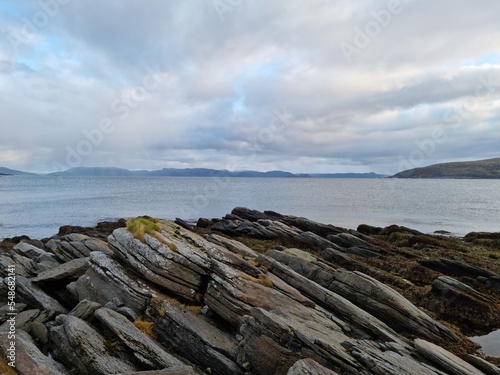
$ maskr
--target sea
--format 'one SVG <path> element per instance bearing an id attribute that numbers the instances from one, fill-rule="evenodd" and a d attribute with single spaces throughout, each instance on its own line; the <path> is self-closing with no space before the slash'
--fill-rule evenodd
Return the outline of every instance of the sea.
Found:
<path id="1" fill-rule="evenodd" d="M 280 213 L 305 217 L 320 222 L 353 229 L 362 223 L 377 226 L 396 224 L 409 227 L 427 233 L 443 229 L 456 236 L 462 236 L 472 231 L 500 232 L 500 180 L 406 179 L 338 179 L 304 178 L 144 177 L 4 176 L 0 178 L 0 239 L 23 235 L 41 239 L 57 234 L 61 225 L 94 226 L 100 221 L 107 221 L 144 215 L 167 219 L 181 218 L 188 221 L 194 221 L 199 218 L 221 218 L 238 205 L 260 210 L 272 210 Z"/>

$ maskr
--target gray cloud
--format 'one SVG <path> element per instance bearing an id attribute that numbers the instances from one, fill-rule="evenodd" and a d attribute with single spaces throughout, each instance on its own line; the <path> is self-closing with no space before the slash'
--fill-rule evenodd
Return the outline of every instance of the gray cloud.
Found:
<path id="1" fill-rule="evenodd" d="M 485 0 L 480 7 L 471 0 L 438 0 L 430 6 L 422 1 L 400 0 L 397 12 L 389 13 L 391 1 L 356 1 L 295 0 L 266 2 L 243 0 L 220 17 L 210 0 L 183 2 L 147 1 L 108 2 L 71 0 L 64 4 L 51 0 L 43 3 L 60 4 L 44 25 L 36 24 L 36 13 L 45 12 L 38 1 L 6 1 L 0 19 L 2 26 L 0 50 L 0 131 L 0 164 L 13 168 L 47 172 L 59 167 L 78 165 L 111 165 L 133 168 L 191 167 L 283 169 L 299 172 L 373 171 L 391 174 L 436 134 L 443 135 L 418 163 L 429 164 L 434 162 L 498 156 L 500 112 L 500 25 L 497 20 L 500 2 Z M 357 50 L 347 60 L 341 46 L 348 44 Z M 110 132 L 100 132 L 103 122 L 112 124 Z M 365 45 L 355 44 L 364 38 Z M 73 151 L 77 159 L 68 156 Z"/>

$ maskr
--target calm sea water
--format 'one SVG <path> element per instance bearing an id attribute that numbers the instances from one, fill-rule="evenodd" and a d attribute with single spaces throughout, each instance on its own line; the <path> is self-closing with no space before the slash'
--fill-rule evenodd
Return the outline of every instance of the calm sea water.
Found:
<path id="1" fill-rule="evenodd" d="M 235 178 L 125 177 L 65 177 L 43 176 L 9 176 L 0 178 L 0 238 L 26 234 L 33 238 L 42 238 L 56 234 L 59 226 L 68 224 L 86 226 L 93 226 L 99 221 L 145 215 L 169 219 L 177 217 L 189 220 L 205 217 L 221 217 L 237 206 L 245 206 L 260 210 L 272 210 L 349 228 L 355 228 L 361 223 L 382 226 L 396 223 L 423 231 L 447 230 L 457 235 L 462 235 L 472 231 L 500 231 L 500 180 L 416 180 L 370 179 Z"/>

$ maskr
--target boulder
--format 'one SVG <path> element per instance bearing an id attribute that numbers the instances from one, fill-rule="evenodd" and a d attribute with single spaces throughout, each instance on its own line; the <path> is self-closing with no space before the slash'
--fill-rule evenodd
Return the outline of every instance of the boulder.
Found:
<path id="1" fill-rule="evenodd" d="M 121 299 L 125 305 L 131 308 L 137 313 L 141 312 L 144 308 L 147 300 L 153 295 L 154 291 L 143 282 L 135 277 L 133 278 L 127 274 L 121 265 L 101 252 L 92 252 L 90 255 L 90 267 L 85 274 L 78 279 L 76 283 L 76 290 L 80 300 L 86 299 L 103 305 L 116 296 Z"/>
<path id="2" fill-rule="evenodd" d="M 495 274 L 495 273 L 480 267 L 458 261 L 446 259 L 439 260 L 423 260 L 419 262 L 424 266 L 442 273 L 452 276 L 466 276 L 476 278 L 479 276 L 486 277 L 499 276 Z"/>
<path id="3" fill-rule="evenodd" d="M 303 232 L 294 236 L 294 239 L 300 242 L 322 249 L 331 248 L 340 251 L 345 251 L 345 249 L 318 235 L 312 232 Z"/>
<path id="4" fill-rule="evenodd" d="M 232 215 L 235 215 L 244 220 L 247 220 L 253 222 L 263 219 L 266 220 L 271 218 L 266 214 L 257 210 L 253 210 L 245 207 L 235 207 L 231 212 Z"/>
<path id="5" fill-rule="evenodd" d="M 205 236 L 204 236 L 207 240 L 219 245 L 225 247 L 232 252 L 242 255 L 245 258 L 256 258 L 259 254 L 247 246 L 238 241 L 233 240 L 216 234 L 210 234 Z"/>
<path id="6" fill-rule="evenodd" d="M 27 333 L 21 330 L 16 331 L 15 358 L 15 365 L 17 372 L 21 375 L 73 375 L 63 365 L 52 358 L 46 356 L 39 350 L 34 341 Z M 10 341 L 5 331 L 1 331 L 0 334 L 0 353 L 4 358 L 11 354 L 9 354 Z"/>
<path id="7" fill-rule="evenodd" d="M 58 301 L 51 297 L 29 279 L 18 275 L 16 278 L 16 291 L 20 300 L 28 304 L 28 306 L 34 307 L 41 310 L 45 310 L 49 311 L 51 315 L 64 314 L 68 312 Z"/>
<path id="8" fill-rule="evenodd" d="M 61 325 L 51 328 L 50 333 L 50 338 L 53 345 L 53 349 L 55 358 L 66 364 L 69 368 L 73 368 L 81 374 L 109 374 L 135 372 L 136 369 L 126 356 L 110 352 L 110 347 L 107 340 L 96 330 L 86 322 L 74 316 L 68 315 L 64 316 L 60 315 L 58 321 Z"/>
<path id="9" fill-rule="evenodd" d="M 409 301 L 394 290 L 369 276 L 357 271 L 337 270 L 320 261 L 302 256 L 296 252 L 292 254 L 288 251 L 279 252 L 271 249 L 266 255 L 288 266 L 301 275 L 342 296 L 369 313 L 383 321 L 397 331 L 405 331 L 426 338 L 439 341 L 444 338 L 457 340 L 458 338 L 447 328 L 439 324 L 417 308 Z"/>
<path id="10" fill-rule="evenodd" d="M 13 247 L 13 250 L 19 254 L 23 256 L 27 257 L 33 260 L 36 260 L 43 255 L 46 254 L 46 251 L 26 242 L 22 241 Z"/>
<path id="11" fill-rule="evenodd" d="M 177 349 L 182 356 L 203 369 L 210 368 L 214 373 L 222 375 L 232 375 L 243 374 L 243 369 L 236 364 L 238 351 L 237 341 L 229 331 L 224 331 L 216 327 L 211 320 L 204 316 L 193 312 L 188 308 L 184 307 L 174 300 L 165 299 L 160 297 L 154 301 L 149 311 L 155 324 L 153 331 L 158 339 Z"/>
<path id="12" fill-rule="evenodd" d="M 90 318 L 93 318 L 94 312 L 102 306 L 101 304 L 84 299 L 78 303 L 79 304 L 72 309 L 68 314 L 74 316 L 83 320 L 86 320 Z"/>
<path id="13" fill-rule="evenodd" d="M 49 270 L 39 273 L 38 276 L 32 279 L 33 282 L 50 281 L 55 281 L 63 279 L 75 280 L 84 274 L 89 267 L 89 258 L 79 258 L 67 262 Z"/>
<path id="14" fill-rule="evenodd" d="M 477 356 L 471 355 L 466 355 L 466 361 L 472 365 L 476 368 L 482 371 L 484 374 L 489 375 L 500 375 L 500 367 L 496 366 Z"/>
<path id="15" fill-rule="evenodd" d="M 146 366 L 154 369 L 171 368 L 171 367 L 178 368 L 183 365 L 183 363 L 165 351 L 152 339 L 139 330 L 136 326 L 123 316 L 117 312 L 106 308 L 100 308 L 94 314 L 97 319 L 110 331 L 119 338 L 122 343 L 127 347 L 136 359 L 142 366 Z"/>
<path id="16" fill-rule="evenodd" d="M 165 237 L 164 243 L 149 235 L 145 236 L 146 244 L 135 238 L 127 229 L 123 228 L 114 231 L 109 238 L 109 243 L 129 266 L 134 269 L 146 279 L 155 284 L 187 299 L 194 300 L 197 292 L 199 290 L 209 264 L 207 257 L 202 253 L 194 251 L 183 243 L 176 244 L 180 241 L 172 236 Z"/>
<path id="17" fill-rule="evenodd" d="M 415 347 L 420 354 L 450 374 L 457 375 L 484 375 L 484 373 L 468 363 L 442 348 L 436 345 L 421 339 L 415 339 L 414 343 Z"/>

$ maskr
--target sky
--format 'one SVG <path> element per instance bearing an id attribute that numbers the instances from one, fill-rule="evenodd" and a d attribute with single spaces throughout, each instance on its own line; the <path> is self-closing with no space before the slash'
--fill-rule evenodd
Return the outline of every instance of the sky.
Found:
<path id="1" fill-rule="evenodd" d="M 298 173 L 373 172 L 387 174 L 441 162 L 500 157 L 500 0 L 356 0 L 189 0 L 183 1 L 145 0 L 1 0 L 0 11 L 0 166 L 34 172 L 53 172 L 81 166 L 108 166 L 136 169 L 187 168 L 196 167 L 236 170 L 284 170 Z"/>

